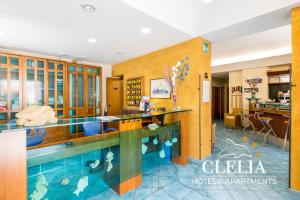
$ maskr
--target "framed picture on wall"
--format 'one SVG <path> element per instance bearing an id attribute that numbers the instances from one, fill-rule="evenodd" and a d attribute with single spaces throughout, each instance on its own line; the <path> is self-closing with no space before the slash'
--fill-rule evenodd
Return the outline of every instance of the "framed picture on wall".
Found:
<path id="1" fill-rule="evenodd" d="M 167 81 L 165 79 L 161 78 L 162 79 L 151 79 L 150 82 L 150 98 L 155 99 L 170 99 L 171 97 L 171 95 L 169 87 Z"/>

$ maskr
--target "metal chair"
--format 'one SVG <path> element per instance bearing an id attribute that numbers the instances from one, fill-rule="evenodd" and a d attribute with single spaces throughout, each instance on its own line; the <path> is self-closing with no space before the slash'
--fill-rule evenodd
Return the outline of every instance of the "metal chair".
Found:
<path id="1" fill-rule="evenodd" d="M 255 121 L 258 120 L 259 113 L 257 112 L 253 113 L 255 114 L 247 114 L 243 115 L 243 117 L 247 117 L 248 121 L 248 123 L 244 128 L 241 133 L 241 136 L 243 136 L 244 132 L 249 128 L 251 127 L 254 132 L 255 136 L 257 133 L 256 134 L 257 130 L 257 129 L 255 125 Z"/>
<path id="2" fill-rule="evenodd" d="M 265 135 L 264 133 L 264 138 L 263 142 L 266 143 L 266 140 L 270 134 L 273 134 L 277 139 L 277 136 L 274 130 L 270 124 L 270 122 L 274 119 L 270 117 L 265 117 L 259 116 L 258 119 L 261 123 L 263 127 L 256 136 L 256 137 L 260 135 L 263 135 L 263 131 L 266 131 Z M 278 146 L 278 142 L 276 138 L 276 142 Z"/>

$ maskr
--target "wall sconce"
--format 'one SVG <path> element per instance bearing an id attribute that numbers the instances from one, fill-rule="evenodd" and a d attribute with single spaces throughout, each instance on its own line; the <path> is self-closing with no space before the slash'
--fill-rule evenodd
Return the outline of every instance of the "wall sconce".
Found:
<path id="1" fill-rule="evenodd" d="M 204 75 L 205 79 L 208 79 L 208 73 L 206 71 Z"/>

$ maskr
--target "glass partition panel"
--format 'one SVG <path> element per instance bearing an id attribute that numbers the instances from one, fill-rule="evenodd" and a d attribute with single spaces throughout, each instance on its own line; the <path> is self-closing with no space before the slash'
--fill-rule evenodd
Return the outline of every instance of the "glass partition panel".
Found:
<path id="1" fill-rule="evenodd" d="M 10 57 L 10 64 L 12 65 L 19 66 L 19 58 L 17 57 Z"/>
<path id="2" fill-rule="evenodd" d="M 84 78 L 83 74 L 78 74 L 78 87 L 77 85 L 78 89 L 78 107 L 84 107 Z"/>
<path id="3" fill-rule="evenodd" d="M 59 63 L 57 66 L 57 70 L 63 70 L 63 64 Z"/>
<path id="4" fill-rule="evenodd" d="M 101 84 L 100 79 L 101 81 L 100 76 L 96 76 L 96 88 L 95 86 L 96 94 L 96 107 L 100 107 L 101 99 L 100 93 L 101 89 Z M 99 109 L 97 109 L 97 114 L 100 114 Z"/>
<path id="5" fill-rule="evenodd" d="M 50 70 L 54 70 L 55 68 L 55 63 L 51 62 L 48 62 L 48 69 Z"/>
<path id="6" fill-rule="evenodd" d="M 69 68 L 69 72 L 76 72 L 76 67 L 72 65 L 71 65 L 67 68 Z"/>
<path id="7" fill-rule="evenodd" d="M 2 66 L 0 66 L 0 110 L 6 110 L 8 109 L 8 105 L 7 98 L 8 93 L 7 76 L 7 68 Z"/>
<path id="8" fill-rule="evenodd" d="M 0 113 L 0 121 L 7 121 L 8 119 L 8 114 L 6 113 Z"/>
<path id="9" fill-rule="evenodd" d="M 7 56 L 1 55 L 0 56 L 0 63 L 3 64 L 7 64 Z"/>
<path id="10" fill-rule="evenodd" d="M 57 72 L 57 108 L 63 108 L 64 106 L 64 85 L 63 72 Z"/>
<path id="11" fill-rule="evenodd" d="M 26 98 L 27 106 L 34 105 L 35 103 L 36 90 L 35 88 L 34 71 L 33 69 L 27 69 L 27 79 L 25 85 L 26 83 Z"/>
<path id="12" fill-rule="evenodd" d="M 26 62 L 26 66 L 29 67 L 34 67 L 35 65 L 35 61 L 32 59 L 28 59 L 27 57 Z"/>
<path id="13" fill-rule="evenodd" d="M 63 117 L 64 115 L 64 111 L 62 110 L 57 110 L 57 117 Z"/>
<path id="14" fill-rule="evenodd" d="M 76 107 L 76 75 L 74 74 L 69 74 L 69 106 L 72 107 Z"/>
<path id="15" fill-rule="evenodd" d="M 16 116 L 17 112 L 12 112 L 11 115 L 10 119 L 12 120 L 16 119 Z"/>
<path id="16" fill-rule="evenodd" d="M 88 107 L 93 107 L 93 96 L 94 98 L 93 91 L 93 87 L 94 89 L 93 84 L 93 76 L 89 75 L 88 76 L 88 88 L 87 86 L 88 90 Z"/>
<path id="17" fill-rule="evenodd" d="M 18 110 L 19 108 L 20 103 L 19 100 L 19 89 L 20 85 L 19 74 L 19 69 L 17 68 L 11 68 L 10 71 L 10 79 L 11 97 L 11 109 L 14 110 Z"/>
<path id="18" fill-rule="evenodd" d="M 84 72 L 84 67 L 82 66 L 78 66 L 77 68 L 77 72 L 82 73 Z"/>
<path id="19" fill-rule="evenodd" d="M 43 105 L 45 104 L 44 97 L 44 70 L 38 70 L 37 73 L 37 102 L 38 100 L 37 104 L 39 105 Z"/>
<path id="20" fill-rule="evenodd" d="M 40 60 L 38 60 L 37 63 L 37 67 L 43 69 L 44 67 L 44 61 Z"/>
<path id="21" fill-rule="evenodd" d="M 48 72 L 48 105 L 53 108 L 55 107 L 55 72 Z M 49 65 L 48 66 L 49 68 Z"/>

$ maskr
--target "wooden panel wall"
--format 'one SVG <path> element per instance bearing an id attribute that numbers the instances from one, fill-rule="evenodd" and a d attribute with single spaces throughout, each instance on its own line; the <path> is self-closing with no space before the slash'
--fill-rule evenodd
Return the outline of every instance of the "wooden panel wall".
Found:
<path id="1" fill-rule="evenodd" d="M 145 55 L 119 64 L 113 65 L 112 70 L 112 75 L 114 76 L 123 75 L 125 80 L 132 77 L 143 76 L 145 77 L 145 95 L 150 96 L 150 79 L 163 78 L 163 71 L 166 67 L 175 65 L 180 60 L 187 56 L 190 58 L 190 64 L 191 68 L 189 76 L 182 85 L 178 99 L 178 105 L 184 108 L 188 108 L 192 109 L 189 125 L 190 129 L 189 136 L 189 148 L 190 156 L 196 159 L 202 159 L 211 153 L 203 150 L 200 154 L 200 139 L 204 146 L 210 146 L 211 134 L 211 103 L 201 103 L 200 79 L 205 80 L 204 75 L 206 71 L 208 74 L 208 80 L 211 80 L 211 55 L 210 51 L 207 53 L 203 52 L 203 42 L 207 41 L 199 37 L 195 39 Z M 172 108 L 172 101 L 169 99 L 151 99 L 151 101 L 157 102 L 162 106 L 169 108 Z M 211 46 L 209 42 L 209 46 L 211 50 Z M 124 98 L 124 104 L 126 99 Z"/>
<path id="2" fill-rule="evenodd" d="M 15 131 L 17 132 L 4 133 L 0 133 L 0 200 L 22 200 L 27 199 L 27 183 L 26 153 L 26 135 L 25 131 Z"/>
<path id="3" fill-rule="evenodd" d="M 292 92 L 291 97 L 292 95 L 291 102 L 292 100 L 291 113 L 292 120 L 291 129 L 291 154 L 290 156 L 291 160 L 290 181 L 290 185 L 292 189 L 300 190 L 300 115 L 298 114 L 300 109 L 300 51 L 300 7 L 292 9 L 292 71 L 292 86 Z"/>

